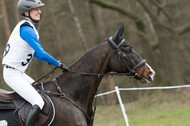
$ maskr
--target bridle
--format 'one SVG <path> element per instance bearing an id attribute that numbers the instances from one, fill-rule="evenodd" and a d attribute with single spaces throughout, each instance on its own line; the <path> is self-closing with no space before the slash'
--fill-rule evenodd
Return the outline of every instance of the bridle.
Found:
<path id="1" fill-rule="evenodd" d="M 127 60 L 132 60 L 126 56 L 121 50 L 120 47 L 125 41 L 125 39 L 122 39 L 120 43 L 118 45 L 114 42 L 112 37 L 111 36 L 108 40 L 109 43 L 112 48 L 117 50 L 118 55 L 119 59 L 119 60 L 122 65 L 123 62 L 129 71 L 128 73 L 121 73 L 124 74 L 130 77 L 131 78 L 133 78 L 137 76 L 138 74 L 136 71 L 136 69 L 143 65 L 144 65 L 143 71 L 142 72 L 139 77 L 139 79 L 143 78 L 144 72 L 145 72 L 146 64 L 146 60 L 144 59 L 139 63 L 136 65 L 131 69 L 127 63 L 125 62 L 127 58 Z M 120 65 L 121 67 L 123 66 L 121 65 Z"/>

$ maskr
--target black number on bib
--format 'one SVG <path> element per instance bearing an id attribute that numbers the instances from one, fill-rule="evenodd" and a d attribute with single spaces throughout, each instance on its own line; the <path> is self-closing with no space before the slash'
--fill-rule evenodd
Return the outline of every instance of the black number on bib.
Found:
<path id="1" fill-rule="evenodd" d="M 32 58 L 32 54 L 28 54 L 28 59 L 27 57 L 26 62 L 22 62 L 22 66 L 24 66 L 28 64 Z"/>
<path id="2" fill-rule="evenodd" d="M 8 53 L 10 49 L 10 46 L 11 45 L 7 44 L 5 49 L 4 52 L 3 57 L 5 57 Z"/>

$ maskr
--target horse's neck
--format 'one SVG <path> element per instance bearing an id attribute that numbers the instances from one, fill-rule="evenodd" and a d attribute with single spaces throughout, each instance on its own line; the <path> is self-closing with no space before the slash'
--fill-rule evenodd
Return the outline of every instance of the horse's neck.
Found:
<path id="1" fill-rule="evenodd" d="M 108 68 L 108 67 L 110 48 L 109 44 L 106 42 L 105 42 L 96 46 L 96 47 L 92 49 L 83 56 L 76 62 L 71 66 L 70 70 L 72 71 L 79 72 L 77 73 L 70 73 L 68 78 L 67 79 L 63 84 L 63 91 L 65 86 L 67 89 L 64 90 L 69 90 L 70 94 L 73 98 L 73 99 L 81 104 L 85 107 L 89 107 L 89 104 L 90 106 L 92 102 L 97 89 L 103 77 L 104 76 L 86 75 L 82 75 L 79 73 L 89 73 L 104 74 L 107 72 Z"/>
<path id="2" fill-rule="evenodd" d="M 109 52 L 110 47 L 107 42 L 103 42 L 105 43 L 102 43 L 98 45 L 89 51 L 79 59 L 76 63 L 71 66 L 71 70 L 80 72 L 93 73 L 100 74 L 98 73 L 105 74 L 106 72 L 106 68 L 104 68 L 108 65 L 106 64 L 105 64 L 107 59 L 106 59 Z"/>

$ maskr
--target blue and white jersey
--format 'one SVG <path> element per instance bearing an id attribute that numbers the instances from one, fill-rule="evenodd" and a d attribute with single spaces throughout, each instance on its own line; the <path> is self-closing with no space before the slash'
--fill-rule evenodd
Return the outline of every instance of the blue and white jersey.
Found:
<path id="1" fill-rule="evenodd" d="M 7 43 L 3 56 L 2 64 L 5 64 L 15 68 L 16 69 L 20 71 L 25 72 L 28 66 L 31 61 L 33 56 L 39 60 L 45 62 L 47 62 L 53 65 L 58 66 L 59 64 L 59 62 L 46 52 L 45 51 L 39 41 L 39 35 L 37 30 L 36 29 L 36 28 L 30 21 L 26 20 L 21 20 L 16 26 L 11 34 L 11 35 Z"/>

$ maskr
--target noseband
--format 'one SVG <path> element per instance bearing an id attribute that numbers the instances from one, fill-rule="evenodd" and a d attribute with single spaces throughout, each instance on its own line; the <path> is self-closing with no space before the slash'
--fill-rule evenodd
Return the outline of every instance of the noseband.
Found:
<path id="1" fill-rule="evenodd" d="M 123 53 L 120 48 L 120 47 L 125 41 L 125 39 L 121 39 L 123 40 L 117 45 L 113 40 L 111 36 L 108 40 L 109 43 L 112 48 L 117 50 L 118 56 L 119 54 L 119 59 L 121 62 L 121 59 L 129 71 L 130 72 L 124 74 L 131 77 L 129 78 L 133 78 L 139 74 L 136 72 L 136 69 L 143 65 L 144 63 L 144 68 L 139 78 L 141 79 L 142 78 L 145 71 L 146 65 L 146 60 L 144 59 L 139 63 L 136 65 L 131 69 L 127 63 L 125 62 L 126 60 L 124 59 L 128 59 L 130 60 L 132 59 L 128 57 L 124 54 Z M 121 66 L 122 68 L 122 65 Z"/>

